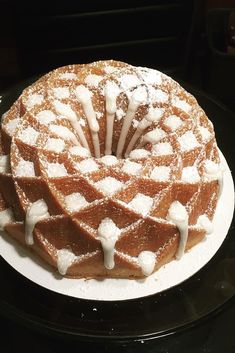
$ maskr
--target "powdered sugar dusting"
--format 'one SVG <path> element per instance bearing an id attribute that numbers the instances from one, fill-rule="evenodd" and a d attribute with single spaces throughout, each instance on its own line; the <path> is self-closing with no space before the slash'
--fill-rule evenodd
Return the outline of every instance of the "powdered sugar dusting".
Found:
<path id="1" fill-rule="evenodd" d="M 53 93 L 56 98 L 59 99 L 69 98 L 70 94 L 69 88 L 67 87 L 55 87 L 57 88 L 53 88 Z"/>
<path id="2" fill-rule="evenodd" d="M 165 119 L 164 124 L 172 130 L 170 131 L 174 131 L 178 129 L 182 124 L 182 120 L 178 116 L 174 115 L 171 115 L 169 116 Z"/>
<path id="3" fill-rule="evenodd" d="M 125 116 L 125 112 L 120 108 L 119 107 L 116 111 L 116 116 L 118 120 L 120 120 Z"/>
<path id="4" fill-rule="evenodd" d="M 38 138 L 39 134 L 40 133 L 33 128 L 29 126 L 25 129 L 21 130 L 22 131 L 18 134 L 18 138 L 25 143 L 32 146 L 36 145 L 36 142 Z"/>
<path id="5" fill-rule="evenodd" d="M 137 76 L 133 74 L 123 74 L 120 79 L 120 83 L 124 91 L 127 91 L 132 88 L 139 85 L 141 83 Z"/>
<path id="6" fill-rule="evenodd" d="M 83 157 L 90 157 L 91 155 L 90 151 L 84 147 L 80 146 L 72 146 L 74 147 L 70 147 L 69 152 L 74 155 L 76 156 Z"/>
<path id="7" fill-rule="evenodd" d="M 118 158 L 117 160 L 116 156 L 108 155 L 101 157 L 100 160 L 101 163 L 107 166 L 112 166 L 117 164 L 118 162 Z"/>
<path id="8" fill-rule="evenodd" d="M 77 78 L 76 74 L 71 72 L 66 72 L 61 74 L 60 74 L 59 78 L 62 79 L 69 80 L 73 80 Z"/>
<path id="9" fill-rule="evenodd" d="M 15 175 L 19 177 L 35 177 L 35 173 L 34 164 L 35 163 L 21 159 L 17 165 L 16 166 L 15 171 Z"/>
<path id="10" fill-rule="evenodd" d="M 110 196 L 120 190 L 124 185 L 123 183 L 116 179 L 112 177 L 107 177 L 95 183 L 96 187 L 98 187 L 105 195 Z"/>
<path id="11" fill-rule="evenodd" d="M 20 122 L 20 119 L 18 118 L 16 118 L 11 120 L 5 125 L 7 126 L 5 126 L 8 133 L 12 136 L 15 132 Z"/>
<path id="12" fill-rule="evenodd" d="M 149 92 L 151 100 L 154 103 L 167 103 L 169 98 L 168 94 L 162 90 L 160 89 L 150 89 Z"/>
<path id="13" fill-rule="evenodd" d="M 197 141 L 196 137 L 193 133 L 192 131 L 187 131 L 187 132 L 178 138 L 179 143 L 182 151 L 189 151 L 195 148 L 200 146 L 198 141 Z"/>
<path id="14" fill-rule="evenodd" d="M 85 148 L 81 146 L 74 146 L 70 148 L 69 151 L 71 154 L 81 157 L 90 157 L 91 155 L 90 151 Z"/>
<path id="15" fill-rule="evenodd" d="M 50 129 L 51 133 L 52 132 L 56 135 L 66 140 L 70 140 L 76 143 L 78 142 L 76 137 L 67 127 L 60 125 L 50 125 L 49 129 Z"/>
<path id="16" fill-rule="evenodd" d="M 170 171 L 171 171 L 170 167 L 164 166 L 156 166 L 152 171 L 150 175 L 150 178 L 155 180 L 158 181 L 168 181 L 170 177 Z"/>
<path id="17" fill-rule="evenodd" d="M 110 65 L 106 65 L 104 68 L 104 71 L 108 74 L 114 73 L 116 70 L 116 68 L 115 67 Z"/>
<path id="18" fill-rule="evenodd" d="M 155 122 L 159 121 L 162 117 L 164 113 L 164 109 L 156 107 L 150 107 L 148 113 L 145 117 L 149 122 Z"/>
<path id="19" fill-rule="evenodd" d="M 200 176 L 196 167 L 194 166 L 187 166 L 189 167 L 184 167 L 182 171 L 182 176 L 181 178 L 183 182 L 190 183 L 195 183 L 200 182 Z"/>
<path id="20" fill-rule="evenodd" d="M 166 136 L 166 135 L 165 131 L 159 128 L 156 128 L 144 135 L 144 140 L 153 144 L 154 143 L 156 143 Z"/>
<path id="21" fill-rule="evenodd" d="M 43 147 L 47 150 L 53 151 L 58 153 L 63 151 L 65 147 L 65 144 L 63 140 L 61 139 L 49 138 L 46 143 L 45 147 Z"/>
<path id="22" fill-rule="evenodd" d="M 132 175 L 139 175 L 141 171 L 142 167 L 142 165 L 138 163 L 127 160 L 126 160 L 123 165 L 122 170 L 126 173 Z"/>
<path id="23" fill-rule="evenodd" d="M 189 105 L 186 101 L 179 98 L 178 97 L 174 97 L 172 100 L 172 104 L 176 107 L 179 108 L 187 113 L 189 113 L 192 108 L 191 105 Z"/>
<path id="24" fill-rule="evenodd" d="M 129 156 L 132 159 L 136 159 L 147 158 L 150 154 L 150 152 L 144 149 L 134 149 L 136 150 L 132 150 Z"/>
<path id="25" fill-rule="evenodd" d="M 36 117 L 36 118 L 39 122 L 40 123 L 46 125 L 47 125 L 53 121 L 56 120 L 57 117 L 56 116 L 51 110 L 43 110 L 38 113 L 37 113 L 35 117 Z"/>
<path id="26" fill-rule="evenodd" d="M 91 74 L 89 75 L 85 78 L 85 82 L 88 86 L 97 88 L 100 82 L 100 81 L 104 78 L 100 75 Z"/>
<path id="27" fill-rule="evenodd" d="M 166 142 L 161 142 L 163 143 L 160 143 L 153 145 L 153 149 L 156 155 L 160 156 L 161 155 L 169 155 L 173 153 L 173 149 L 170 143 Z"/>
<path id="28" fill-rule="evenodd" d="M 202 138 L 202 140 L 206 142 L 206 141 L 211 140 L 209 139 L 213 136 L 212 135 L 208 129 L 202 126 L 199 126 L 198 128 Z"/>
<path id="29" fill-rule="evenodd" d="M 89 204 L 84 197 L 84 196 L 77 192 L 71 194 L 66 196 L 65 198 L 65 202 L 66 206 L 69 210 L 71 212 L 79 211 L 82 208 Z"/>
<path id="30" fill-rule="evenodd" d="M 138 71 L 141 75 L 146 84 L 161 85 L 162 83 L 162 77 L 160 72 L 159 71 L 147 68 L 138 67 Z"/>
<path id="31" fill-rule="evenodd" d="M 10 155 L 1 155 L 0 158 L 0 173 L 6 173 L 10 172 Z"/>
<path id="32" fill-rule="evenodd" d="M 145 216 L 148 214 L 152 207 L 153 203 L 153 199 L 150 197 L 140 193 L 138 193 L 128 204 L 128 206 L 132 208 L 135 211 Z"/>
<path id="33" fill-rule="evenodd" d="M 56 162 L 57 163 L 47 163 L 46 168 L 47 173 L 49 177 L 61 177 L 66 176 L 68 175 L 67 170 L 64 165 Z"/>
<path id="34" fill-rule="evenodd" d="M 80 172 L 85 173 L 90 173 L 98 170 L 99 168 L 99 166 L 93 159 L 89 158 L 90 159 L 86 159 L 78 163 L 75 163 L 75 166 Z"/>
<path id="35" fill-rule="evenodd" d="M 138 128 L 137 127 L 139 123 L 140 122 L 136 119 L 133 119 L 132 121 L 132 125 L 134 128 Z"/>
<path id="36" fill-rule="evenodd" d="M 35 106 L 35 105 L 39 105 L 43 103 L 44 99 L 44 96 L 40 94 L 31 94 L 28 99 L 26 103 L 27 108 L 29 108 L 29 109 Z"/>

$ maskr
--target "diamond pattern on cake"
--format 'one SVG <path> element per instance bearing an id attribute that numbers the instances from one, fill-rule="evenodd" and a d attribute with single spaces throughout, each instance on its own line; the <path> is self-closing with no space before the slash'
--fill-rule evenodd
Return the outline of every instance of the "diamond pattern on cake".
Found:
<path id="1" fill-rule="evenodd" d="M 49 263 L 61 270 L 63 274 L 76 277 L 142 277 L 143 273 L 138 259 L 141 252 L 151 252 L 160 267 L 166 257 L 172 258 L 179 242 L 179 231 L 167 218 L 169 208 L 174 201 L 180 202 L 188 212 L 190 226 L 196 225 L 200 216 L 212 221 L 219 194 L 219 189 L 222 184 L 222 172 L 212 124 L 192 96 L 167 76 L 155 70 L 134 67 L 124 63 L 112 61 L 102 61 L 85 65 L 72 65 L 54 70 L 24 90 L 19 98 L 2 118 L 0 138 L 0 215 L 11 214 L 2 227 L 24 244 L 27 209 L 38 200 L 43 200 L 49 212 L 49 217 L 36 223 L 33 234 L 35 244 L 32 249 L 45 257 Z M 119 230 L 114 252 L 114 269 L 107 269 L 104 265 L 104 252 L 98 234 L 98 228 L 106 218 Z M 200 227 L 189 228 L 190 247 L 202 239 L 205 233 Z M 111 135 L 110 153 L 106 155 L 107 134 Z M 121 132 L 124 125 L 128 127 L 128 131 Z M 121 152 L 117 155 L 118 144 Z"/>

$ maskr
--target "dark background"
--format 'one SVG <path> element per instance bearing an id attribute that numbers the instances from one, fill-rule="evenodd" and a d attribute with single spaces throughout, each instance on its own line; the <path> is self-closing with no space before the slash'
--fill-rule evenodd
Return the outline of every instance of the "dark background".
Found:
<path id="1" fill-rule="evenodd" d="M 154 0 L 72 1 L 12 1 L 0 0 L 0 93 L 10 89 L 14 85 L 33 76 L 37 76 L 59 66 L 75 63 L 84 63 L 102 59 L 113 59 L 125 61 L 131 64 L 152 67 L 165 72 L 183 84 L 190 85 L 213 96 L 235 112 L 235 0 L 207 0 Z M 124 351 L 131 352 L 199 352 L 214 353 L 221 352 L 235 353 L 234 329 L 235 325 L 235 305 L 231 303 L 222 312 L 199 326 L 177 335 L 164 339 L 142 343 L 134 341 L 131 346 L 122 345 L 112 348 L 112 352 Z M 94 350 L 98 352 L 107 352 L 111 350 L 106 344 L 94 347 L 80 343 L 47 336 L 5 319 L 0 319 L 2 323 L 0 351 L 4 353 L 27 352 L 56 352 Z"/>
<path id="2" fill-rule="evenodd" d="M 235 8 L 235 0 L 116 0 L 108 1 L 102 0 L 70 1 L 60 0 L 21 1 L 0 0 L 0 91 L 6 89 L 20 80 L 36 75 L 44 73 L 59 66 L 74 63 L 84 63 L 102 59 L 113 59 L 125 61 L 132 64 L 152 67 L 163 71 L 180 81 L 186 81 L 215 96 L 231 108 L 235 109 L 234 91 L 235 69 L 235 15 L 232 9 Z"/>

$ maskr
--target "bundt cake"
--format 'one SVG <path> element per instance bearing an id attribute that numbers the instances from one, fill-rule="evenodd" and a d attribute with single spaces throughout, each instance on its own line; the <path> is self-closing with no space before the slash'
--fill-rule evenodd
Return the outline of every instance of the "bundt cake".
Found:
<path id="1" fill-rule="evenodd" d="M 223 174 L 212 124 L 194 97 L 168 76 L 156 70 L 142 67 L 135 67 L 122 62 L 109 60 L 80 65 L 69 65 L 50 72 L 25 89 L 19 98 L 2 117 L 0 137 L 0 228 L 36 253 L 63 275 L 74 277 L 94 278 L 98 277 L 131 278 L 148 276 L 174 258 L 180 259 L 185 251 L 201 241 L 212 229 L 212 221 L 222 186 Z"/>

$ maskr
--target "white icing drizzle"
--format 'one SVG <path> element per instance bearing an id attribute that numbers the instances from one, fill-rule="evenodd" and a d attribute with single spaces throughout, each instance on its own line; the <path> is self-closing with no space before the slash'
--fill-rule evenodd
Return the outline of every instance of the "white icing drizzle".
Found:
<path id="1" fill-rule="evenodd" d="M 113 221 L 109 218 L 104 218 L 99 225 L 98 230 L 98 238 L 101 242 L 104 254 L 104 266 L 108 269 L 113 269 L 115 265 L 114 261 L 114 257 L 115 245 L 121 232 L 120 230 Z"/>
<path id="2" fill-rule="evenodd" d="M 145 276 L 149 276 L 153 271 L 155 266 L 156 258 L 156 254 L 150 251 L 142 251 L 138 256 L 138 261 L 141 268 L 142 272 Z"/>
<path id="3" fill-rule="evenodd" d="M 73 263 L 77 258 L 77 257 L 71 250 L 67 249 L 61 249 L 57 251 L 57 267 L 60 274 L 64 276 L 65 275 L 66 275 L 68 269 Z"/>
<path id="4" fill-rule="evenodd" d="M 120 92 L 120 90 L 117 85 L 113 82 L 108 82 L 106 85 L 105 89 L 106 105 L 106 133 L 105 150 L 105 154 L 108 155 L 112 154 L 112 147 L 113 131 L 113 127 L 115 115 L 117 109 L 116 100 Z"/>
<path id="5" fill-rule="evenodd" d="M 218 180 L 219 186 L 219 193 L 218 197 L 220 197 L 223 189 L 223 173 L 224 171 L 223 166 L 216 163 L 210 160 L 206 160 L 204 163 L 204 170 L 205 168 L 204 175 L 204 181 L 209 182 L 214 180 Z"/>
<path id="6" fill-rule="evenodd" d="M 7 208 L 9 209 L 6 209 L 2 211 L 0 211 L 0 231 L 3 231 L 5 226 L 6 226 L 6 224 L 14 222 L 14 220 L 13 213 L 11 208 Z"/>
<path id="7" fill-rule="evenodd" d="M 77 98 L 79 102 L 82 106 L 88 122 L 89 127 L 91 132 L 93 143 L 95 153 L 95 157 L 98 158 L 100 157 L 100 148 L 98 132 L 99 130 L 99 125 L 96 119 L 96 115 L 94 110 L 93 107 L 91 97 L 91 93 L 88 88 L 82 85 L 80 85 L 76 87 L 75 93 Z"/>
<path id="8" fill-rule="evenodd" d="M 2 173 L 6 173 L 10 172 L 10 155 L 3 155 L 1 156 L 0 157 L 0 172 Z"/>
<path id="9" fill-rule="evenodd" d="M 143 118 L 138 124 L 136 130 L 129 143 L 126 150 L 125 157 L 127 158 L 135 145 L 137 141 L 143 133 L 144 130 L 151 125 L 151 121 L 150 123 L 146 118 Z"/>
<path id="10" fill-rule="evenodd" d="M 163 109 L 150 107 L 148 114 L 138 123 L 136 130 L 131 140 L 128 145 L 126 150 L 125 157 L 127 157 L 130 153 L 137 141 L 143 133 L 147 127 L 148 127 L 154 122 L 156 122 L 160 120 L 163 114 Z"/>
<path id="11" fill-rule="evenodd" d="M 57 113 L 62 115 L 66 117 L 70 122 L 74 129 L 78 135 L 82 145 L 87 149 L 90 151 L 89 146 L 83 131 L 77 117 L 76 113 L 71 109 L 70 105 L 66 104 L 63 103 L 58 100 L 55 100 L 54 102 L 54 106 Z"/>
<path id="12" fill-rule="evenodd" d="M 117 148 L 117 158 L 121 158 L 127 135 L 133 119 L 137 110 L 141 103 L 143 103 L 147 98 L 147 93 L 145 87 L 140 86 L 136 89 L 135 89 L 129 102 L 128 108 L 125 119 L 123 123 L 118 143 Z"/>
<path id="13" fill-rule="evenodd" d="M 205 230 L 206 234 L 211 234 L 213 231 L 213 225 L 211 221 L 210 220 L 207 215 L 203 214 L 205 215 L 200 215 L 198 218 L 196 226 L 197 226 Z"/>
<path id="14" fill-rule="evenodd" d="M 172 222 L 176 225 L 180 233 L 180 240 L 178 248 L 176 254 L 176 258 L 179 259 L 183 256 L 185 249 L 188 237 L 188 214 L 185 207 L 178 201 L 174 201 L 170 206 L 169 210 L 168 211 L 167 219 Z"/>
<path id="15" fill-rule="evenodd" d="M 25 240 L 26 244 L 31 245 L 33 245 L 34 242 L 33 235 L 34 228 L 37 222 L 43 219 L 50 217 L 50 214 L 49 214 L 47 205 L 43 199 L 40 199 L 35 202 L 32 203 L 28 208 L 26 213 L 25 226 Z"/>

